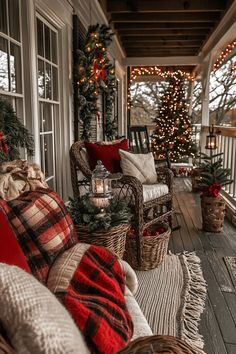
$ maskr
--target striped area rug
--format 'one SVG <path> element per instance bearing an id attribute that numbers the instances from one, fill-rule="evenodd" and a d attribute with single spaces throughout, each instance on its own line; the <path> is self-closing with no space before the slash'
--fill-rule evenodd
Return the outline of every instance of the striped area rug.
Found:
<path id="1" fill-rule="evenodd" d="M 204 345 L 203 339 L 198 331 L 200 316 L 203 311 L 206 297 L 206 284 L 202 274 L 199 256 L 198 258 L 194 252 L 178 255 L 167 255 L 163 263 L 155 269 L 148 271 L 136 271 L 139 283 L 139 287 L 135 296 L 154 334 L 171 335 L 176 336 L 186 341 L 196 349 L 196 353 L 204 353 L 202 349 Z"/>

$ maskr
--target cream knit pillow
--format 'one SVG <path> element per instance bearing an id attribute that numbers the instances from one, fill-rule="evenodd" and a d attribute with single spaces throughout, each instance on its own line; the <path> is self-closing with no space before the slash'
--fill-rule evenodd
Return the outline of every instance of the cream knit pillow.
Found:
<path id="1" fill-rule="evenodd" d="M 132 176 L 138 178 L 141 182 L 143 185 L 144 183 L 149 184 L 155 183 L 157 182 L 157 178 L 154 159 L 152 153 L 142 154 L 136 154 L 128 152 L 123 150 L 119 150 L 119 152 L 121 159 L 121 163 L 120 163 L 122 170 L 123 174 L 126 175 Z"/>
<path id="2" fill-rule="evenodd" d="M 79 352 L 84 354 L 89 353 L 83 338 L 69 314 L 52 293 L 31 275 L 17 267 L 0 263 L 0 320 L 10 339 L 13 346 L 18 354 L 76 354 Z"/>

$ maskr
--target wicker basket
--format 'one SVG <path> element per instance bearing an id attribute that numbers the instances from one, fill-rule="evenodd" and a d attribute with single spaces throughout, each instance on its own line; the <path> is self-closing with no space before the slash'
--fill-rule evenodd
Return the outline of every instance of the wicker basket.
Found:
<path id="1" fill-rule="evenodd" d="M 191 348 L 186 342 L 178 338 L 172 336 L 164 335 L 153 335 L 155 336 L 140 337 L 133 341 L 125 348 L 119 351 L 117 354 L 157 354 L 161 353 L 178 354 L 196 354 L 196 351 Z"/>
<path id="2" fill-rule="evenodd" d="M 167 231 L 157 236 L 151 236 L 143 237 L 143 256 L 142 260 L 141 265 L 138 264 L 137 255 L 137 241 L 135 236 L 127 236 L 126 245 L 125 259 L 134 269 L 141 270 L 149 270 L 157 267 L 164 259 L 167 253 L 168 249 L 168 245 L 171 232 L 170 228 L 167 224 L 163 223 L 164 224 L 156 224 L 149 227 L 148 230 L 154 230 L 161 226 L 165 227 L 166 230 Z"/>
<path id="3" fill-rule="evenodd" d="M 225 211 L 225 203 L 224 199 L 220 196 L 216 197 L 216 198 L 202 195 L 201 199 L 202 217 L 202 222 L 203 222 L 202 226 L 203 230 L 211 232 L 218 232 L 222 231 L 224 221 Z"/>
<path id="4" fill-rule="evenodd" d="M 121 224 L 113 227 L 108 230 L 97 230 L 89 232 L 87 227 L 81 224 L 77 224 L 75 227 L 78 237 L 79 241 L 81 242 L 98 245 L 98 246 L 102 246 L 107 248 L 120 258 L 122 258 L 125 250 L 126 236 L 127 232 L 129 228 L 129 224 Z"/>

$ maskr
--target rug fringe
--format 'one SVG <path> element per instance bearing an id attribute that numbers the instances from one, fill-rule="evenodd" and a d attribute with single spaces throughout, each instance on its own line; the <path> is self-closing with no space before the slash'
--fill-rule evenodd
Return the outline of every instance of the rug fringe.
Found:
<path id="1" fill-rule="evenodd" d="M 205 308 L 206 292 L 206 283 L 203 277 L 201 266 L 201 262 L 199 258 L 195 252 L 185 252 L 179 256 L 183 267 L 184 278 L 187 278 L 186 285 L 183 290 L 183 294 L 181 324 L 181 339 L 183 339 L 191 345 L 195 347 L 193 348 L 200 354 L 204 354 L 204 351 L 202 349 L 204 345 L 203 337 L 198 333 L 198 328 L 201 314 Z"/>

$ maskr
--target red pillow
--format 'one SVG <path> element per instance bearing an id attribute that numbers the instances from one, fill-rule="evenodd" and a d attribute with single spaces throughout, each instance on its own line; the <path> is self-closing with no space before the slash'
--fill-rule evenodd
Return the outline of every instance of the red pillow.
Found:
<path id="1" fill-rule="evenodd" d="M 15 265 L 28 272 L 31 273 L 30 269 L 27 263 L 26 258 L 17 240 L 15 235 L 8 222 L 3 212 L 0 209 L 0 262 L 6 263 L 10 265 Z"/>
<path id="2" fill-rule="evenodd" d="M 101 160 L 104 165 L 109 172 L 112 173 L 122 172 L 120 165 L 120 160 L 119 149 L 123 150 L 128 151 L 128 139 L 125 139 L 120 142 L 116 144 L 108 145 L 98 145 L 98 144 L 85 141 L 84 143 L 89 157 L 89 160 L 90 166 L 92 170 L 94 169 L 96 165 L 98 160 Z"/>

